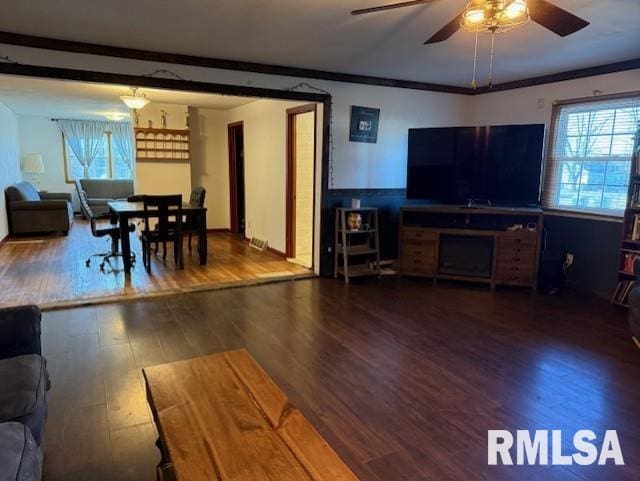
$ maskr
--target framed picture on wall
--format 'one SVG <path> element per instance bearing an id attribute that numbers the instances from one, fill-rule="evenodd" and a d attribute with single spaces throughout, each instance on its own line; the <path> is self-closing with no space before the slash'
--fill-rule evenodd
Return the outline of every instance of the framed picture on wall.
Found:
<path id="1" fill-rule="evenodd" d="M 351 109 L 350 136 L 349 140 L 354 142 L 377 143 L 377 137 L 380 113 L 380 109 L 356 106 L 352 106 Z"/>

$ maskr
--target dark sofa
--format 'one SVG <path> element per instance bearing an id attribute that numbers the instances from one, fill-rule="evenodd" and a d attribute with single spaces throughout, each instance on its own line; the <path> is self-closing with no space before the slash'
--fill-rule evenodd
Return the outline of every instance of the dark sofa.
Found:
<path id="1" fill-rule="evenodd" d="M 0 309 L 0 480 L 36 481 L 41 479 L 43 452 L 43 436 L 47 413 L 47 394 L 50 384 L 45 359 L 41 355 L 40 333 L 41 329 L 41 312 L 36 306 L 25 306 L 16 308 Z"/>
<path id="2" fill-rule="evenodd" d="M 53 193 L 39 192 L 30 182 L 21 182 L 5 189 L 6 204 L 10 234 L 31 234 L 53 232 L 60 232 L 67 234 L 73 222 L 73 211 L 70 193 Z"/>
<path id="3" fill-rule="evenodd" d="M 88 203 L 92 210 L 97 216 L 109 212 L 108 202 L 116 200 L 128 199 L 134 192 L 134 185 L 133 180 L 123 179 L 79 179 L 76 183 L 76 188 L 78 188 L 78 182 L 81 189 L 85 192 Z M 80 189 L 78 193 L 80 196 Z"/>

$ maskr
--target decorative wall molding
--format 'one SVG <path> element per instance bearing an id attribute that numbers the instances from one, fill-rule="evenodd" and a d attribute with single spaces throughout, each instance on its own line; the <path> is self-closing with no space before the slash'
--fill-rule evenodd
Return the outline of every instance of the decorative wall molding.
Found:
<path id="1" fill-rule="evenodd" d="M 522 88 L 583 78 L 631 70 L 640 69 L 640 58 L 626 61 L 603 65 L 552 74 L 520 80 L 493 85 L 491 88 L 487 87 L 481 87 L 476 90 L 475 95 Z"/>
<path id="2" fill-rule="evenodd" d="M 491 88 L 485 86 L 475 90 L 465 87 L 371 76 L 259 63 L 153 51 L 96 44 L 0 31 L 0 44 L 84 54 L 95 55 L 209 68 L 325 80 L 332 81 L 438 92 L 468 95 L 477 95 L 599 75 L 640 68 L 640 58 L 620 62 L 557 73 L 493 85 Z"/>
<path id="3" fill-rule="evenodd" d="M 318 79 L 332 81 L 420 90 L 471 95 L 473 92 L 470 88 L 429 83 L 326 71 L 311 69 L 205 57 L 110 46 L 29 35 L 0 31 L 0 44 L 76 53 L 105 56 L 192 66 L 284 76 Z"/>

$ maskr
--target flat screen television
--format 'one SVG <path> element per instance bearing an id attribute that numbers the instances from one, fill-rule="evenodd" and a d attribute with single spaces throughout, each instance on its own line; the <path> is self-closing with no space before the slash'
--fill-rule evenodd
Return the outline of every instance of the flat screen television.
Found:
<path id="1" fill-rule="evenodd" d="M 455 204 L 466 203 L 469 198 L 478 201 L 489 201 L 493 204 L 517 206 L 540 205 L 540 186 L 545 126 L 539 124 L 474 127 L 430 128 L 409 129 L 408 146 L 407 197 L 411 199 L 421 199 Z"/>

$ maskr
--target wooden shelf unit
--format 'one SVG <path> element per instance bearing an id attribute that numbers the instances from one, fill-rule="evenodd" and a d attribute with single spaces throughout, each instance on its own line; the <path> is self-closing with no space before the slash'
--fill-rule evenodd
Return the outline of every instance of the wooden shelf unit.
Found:
<path id="1" fill-rule="evenodd" d="M 628 307 L 627 300 L 629 293 L 636 283 L 635 276 L 628 268 L 633 268 L 634 259 L 640 259 L 640 124 L 636 133 L 630 169 L 626 208 L 624 215 L 622 230 L 622 240 L 618 260 L 618 282 L 611 300 L 613 304 L 624 307 Z M 635 222 L 639 223 L 635 239 L 633 235 Z"/>
<path id="2" fill-rule="evenodd" d="M 350 277 L 375 276 L 380 276 L 380 261 L 378 212 L 376 208 L 363 207 L 361 208 L 336 208 L 334 255 L 334 275 L 336 279 L 340 274 L 348 285 Z M 363 219 L 363 228 L 359 230 L 350 230 L 347 226 L 347 216 L 351 213 L 359 213 Z M 350 258 L 355 258 L 360 263 L 351 263 Z"/>
<path id="3" fill-rule="evenodd" d="M 135 140 L 136 162 L 190 162 L 190 131 L 186 130 L 147 128 L 135 128 Z"/>
<path id="4" fill-rule="evenodd" d="M 400 215 L 399 250 L 400 271 L 402 275 L 432 278 L 436 283 L 438 279 L 468 281 L 488 284 L 493 289 L 497 285 L 506 285 L 536 288 L 543 226 L 543 214 L 541 209 L 533 208 L 501 208 L 484 207 L 472 208 L 444 205 L 402 207 Z M 441 247 L 443 240 L 463 238 L 478 240 L 483 248 L 490 248 L 490 264 L 481 275 L 471 274 L 471 269 L 466 273 L 447 272 L 446 261 L 442 258 Z M 526 230 L 511 231 L 507 229 L 516 224 L 521 224 L 525 227 L 530 224 L 535 224 L 535 230 Z"/>

